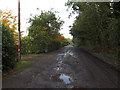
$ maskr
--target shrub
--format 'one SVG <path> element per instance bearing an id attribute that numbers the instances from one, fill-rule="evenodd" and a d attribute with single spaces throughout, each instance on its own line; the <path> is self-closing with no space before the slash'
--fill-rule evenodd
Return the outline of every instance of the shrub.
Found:
<path id="1" fill-rule="evenodd" d="M 16 61 L 17 52 L 17 48 L 15 44 L 15 40 L 14 40 L 12 32 L 10 31 L 8 27 L 5 27 L 3 24 L 2 29 L 2 68 L 3 72 L 9 70 L 9 69 L 13 69 L 15 66 L 17 59 Z"/>
<path id="2" fill-rule="evenodd" d="M 55 40 L 51 41 L 48 45 L 48 51 L 50 52 L 51 51 L 58 50 L 61 46 L 61 42 L 58 40 Z"/>
<path id="3" fill-rule="evenodd" d="M 23 37 L 23 39 L 21 41 L 21 53 L 24 54 L 29 54 L 33 52 L 34 52 L 35 48 L 33 46 L 33 38 L 29 36 L 25 36 L 27 37 Z"/>
<path id="4" fill-rule="evenodd" d="M 66 46 L 70 44 L 67 40 L 63 40 L 65 41 L 62 41 L 62 46 Z"/>

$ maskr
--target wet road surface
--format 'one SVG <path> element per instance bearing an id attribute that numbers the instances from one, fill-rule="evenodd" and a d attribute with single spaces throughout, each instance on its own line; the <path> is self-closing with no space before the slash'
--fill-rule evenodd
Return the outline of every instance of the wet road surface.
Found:
<path id="1" fill-rule="evenodd" d="M 100 60 L 96 57 L 83 50 L 69 45 L 69 46 L 66 47 L 56 52 L 43 57 L 37 57 L 36 63 L 34 64 L 30 67 L 17 74 L 10 77 L 4 80 L 3 78 L 3 88 L 117 88 L 118 86 L 118 71 L 114 68 L 108 64 Z"/>

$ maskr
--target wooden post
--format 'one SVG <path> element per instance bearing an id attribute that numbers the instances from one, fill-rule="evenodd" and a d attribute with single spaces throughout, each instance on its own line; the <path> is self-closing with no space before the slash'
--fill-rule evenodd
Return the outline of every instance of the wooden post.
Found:
<path id="1" fill-rule="evenodd" d="M 21 38 L 20 27 L 21 23 L 20 22 L 20 0 L 18 0 L 18 48 L 19 46 L 18 51 L 18 59 L 21 60 L 21 52 L 20 54 L 21 50 L 21 40 L 20 36 Z"/>

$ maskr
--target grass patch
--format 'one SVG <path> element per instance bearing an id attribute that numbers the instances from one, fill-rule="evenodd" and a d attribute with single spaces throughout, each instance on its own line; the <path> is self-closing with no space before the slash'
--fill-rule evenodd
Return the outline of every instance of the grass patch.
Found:
<path id="1" fill-rule="evenodd" d="M 13 69 L 5 73 L 3 73 L 3 77 L 4 79 L 9 77 L 13 75 L 18 73 L 19 72 L 20 72 L 26 68 L 32 65 L 33 63 L 33 61 L 28 61 L 22 60 L 18 62 L 17 61 L 16 67 Z"/>
<path id="2" fill-rule="evenodd" d="M 32 64 L 34 62 L 30 61 L 20 60 L 22 61 L 19 61 L 16 65 L 15 71 L 16 69 L 16 71 L 20 71 L 24 69 L 25 68 L 26 68 Z"/>

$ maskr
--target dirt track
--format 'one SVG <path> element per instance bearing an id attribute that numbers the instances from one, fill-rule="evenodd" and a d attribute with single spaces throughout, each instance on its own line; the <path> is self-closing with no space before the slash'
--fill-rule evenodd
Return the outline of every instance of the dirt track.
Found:
<path id="1" fill-rule="evenodd" d="M 32 59 L 36 59 L 36 63 L 32 65 L 32 66 L 13 76 L 7 79 L 3 80 L 3 88 L 117 88 L 118 78 L 118 71 L 114 68 L 108 64 L 103 62 L 97 58 L 98 57 L 93 56 L 85 51 L 72 46 L 68 46 L 54 53 L 51 53 L 42 57 L 39 57 L 39 55 L 35 58 Z"/>

